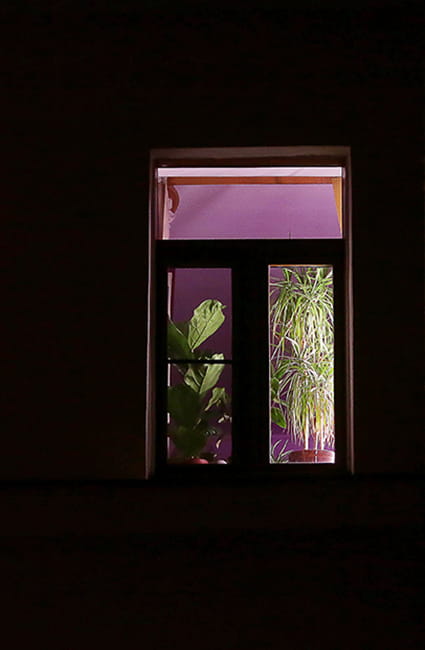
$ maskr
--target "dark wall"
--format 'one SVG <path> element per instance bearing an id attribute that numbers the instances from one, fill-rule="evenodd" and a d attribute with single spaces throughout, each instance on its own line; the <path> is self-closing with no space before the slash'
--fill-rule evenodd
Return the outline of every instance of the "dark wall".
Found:
<path id="1" fill-rule="evenodd" d="M 4 639 L 10 638 L 10 647 L 40 647 L 54 650 L 139 647 L 160 650 L 164 648 L 217 650 L 298 648 L 304 650 L 343 647 L 350 650 L 366 647 L 383 647 L 387 650 L 421 649 L 421 550 L 415 535 L 407 534 L 401 537 L 387 531 L 364 536 L 358 533 L 309 536 L 251 534 L 177 535 L 171 541 L 166 535 L 115 539 L 107 538 L 8 541 L 1 545 L 0 568 L 8 596 L 2 606 Z"/>
<path id="2" fill-rule="evenodd" d="M 22 15 L 5 11 L 3 23 L 4 77 L 2 159 L 3 368 L 6 381 L 3 396 L 3 450 L 0 461 L 0 475 L 5 478 L 137 478 L 143 476 L 143 452 L 147 258 L 148 153 L 152 147 L 330 145 L 352 146 L 353 179 L 355 448 L 358 472 L 416 472 L 422 461 L 422 428 L 419 386 L 422 278 L 422 99 L 420 77 L 420 13 L 413 11 L 327 11 L 292 12 L 252 9 L 242 12 L 164 8 L 147 11 L 93 9 L 79 12 L 67 4 Z"/>
<path id="3" fill-rule="evenodd" d="M 150 648 L 281 648 L 346 647 L 420 647 L 419 580 L 421 493 L 417 474 L 423 462 L 423 422 L 420 390 L 422 318 L 422 154 L 421 15 L 409 1 L 399 10 L 368 10 L 364 1 L 357 11 L 342 12 L 330 1 L 319 11 L 261 10 L 251 1 L 235 12 L 184 4 L 172 9 L 162 2 L 147 11 L 126 10 L 126 3 L 87 2 L 84 12 L 69 2 L 34 3 L 25 15 L 2 7 L 1 195 L 2 380 L 0 478 L 1 563 L 7 603 L 5 613 L 16 647 L 131 647 L 138 642 Z M 353 215 L 355 446 L 358 477 L 343 480 L 210 486 L 96 483 L 96 479 L 135 479 L 143 477 L 147 256 L 148 156 L 152 147 L 347 145 L 352 147 Z M 94 479 L 93 483 L 33 483 L 27 479 Z"/>

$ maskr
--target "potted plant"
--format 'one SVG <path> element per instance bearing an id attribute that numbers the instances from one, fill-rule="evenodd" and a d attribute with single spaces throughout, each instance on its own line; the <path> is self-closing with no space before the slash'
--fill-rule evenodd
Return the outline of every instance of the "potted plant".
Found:
<path id="1" fill-rule="evenodd" d="M 270 305 L 271 331 L 271 417 L 273 422 L 288 432 L 295 441 L 301 443 L 305 449 L 289 453 L 289 462 L 334 462 L 334 451 L 325 448 L 334 444 L 333 345 L 333 293 L 332 270 L 328 267 L 282 267 L 282 278 L 271 280 Z"/>
<path id="2" fill-rule="evenodd" d="M 225 366 L 218 361 L 223 360 L 225 355 L 198 348 L 220 328 L 225 319 L 223 312 L 225 306 L 218 300 L 209 299 L 202 302 L 194 311 L 190 320 L 180 323 L 175 323 L 169 318 L 167 342 L 169 359 L 179 375 L 179 382 L 168 387 L 168 409 L 170 420 L 167 433 L 179 453 L 176 461 L 188 464 L 209 463 L 206 459 L 212 456 L 204 451 L 209 438 L 213 437 L 217 450 L 224 435 L 219 425 L 230 420 L 230 399 L 224 387 L 216 386 Z M 205 459 L 200 456 L 204 453 Z"/>

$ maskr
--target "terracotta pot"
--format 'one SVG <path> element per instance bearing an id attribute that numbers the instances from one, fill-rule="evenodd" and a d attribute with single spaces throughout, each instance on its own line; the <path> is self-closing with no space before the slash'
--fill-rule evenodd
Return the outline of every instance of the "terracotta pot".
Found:
<path id="1" fill-rule="evenodd" d="M 299 450 L 293 451 L 288 455 L 288 459 L 290 463 L 307 463 L 311 464 L 318 463 L 335 463 L 335 452 L 330 450 L 309 449 L 307 450 Z"/>
<path id="2" fill-rule="evenodd" d="M 208 464 L 208 460 L 201 458 L 187 458 L 189 459 L 185 459 L 181 460 L 180 464 L 187 465 L 207 464 Z"/>

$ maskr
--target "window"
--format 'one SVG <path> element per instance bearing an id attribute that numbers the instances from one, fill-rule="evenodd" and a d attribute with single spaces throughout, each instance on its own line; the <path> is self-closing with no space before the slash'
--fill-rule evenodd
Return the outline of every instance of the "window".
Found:
<path id="1" fill-rule="evenodd" d="M 351 468 L 350 317 L 350 234 L 348 193 L 349 153 L 347 148 L 160 150 L 152 152 L 152 209 L 151 254 L 152 269 L 149 404 L 155 405 L 148 416 L 150 472 L 219 475 L 248 471 L 271 474 L 330 473 Z"/>

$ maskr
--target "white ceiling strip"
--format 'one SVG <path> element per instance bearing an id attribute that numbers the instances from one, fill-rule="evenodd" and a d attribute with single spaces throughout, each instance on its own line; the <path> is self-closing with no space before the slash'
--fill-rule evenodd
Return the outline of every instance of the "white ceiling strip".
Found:
<path id="1" fill-rule="evenodd" d="M 189 168 L 185 167 L 177 168 L 172 168 L 162 167 L 157 170 L 159 178 L 176 177 L 260 177 L 268 176 L 287 177 L 293 176 L 308 177 L 342 177 L 342 167 L 237 167 L 202 168 L 198 167 Z"/>

